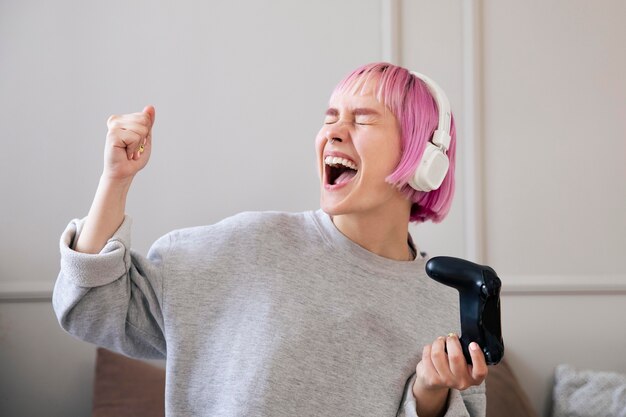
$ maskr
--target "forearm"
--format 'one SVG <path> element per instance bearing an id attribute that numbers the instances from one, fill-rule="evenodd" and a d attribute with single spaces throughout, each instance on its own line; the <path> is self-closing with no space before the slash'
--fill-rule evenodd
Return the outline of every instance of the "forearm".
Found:
<path id="1" fill-rule="evenodd" d="M 113 180 L 102 175 L 93 202 L 74 248 L 76 251 L 86 253 L 99 253 L 105 245 L 108 240 L 120 226 L 124 220 L 126 200 L 127 196 L 133 178 L 125 180 Z"/>

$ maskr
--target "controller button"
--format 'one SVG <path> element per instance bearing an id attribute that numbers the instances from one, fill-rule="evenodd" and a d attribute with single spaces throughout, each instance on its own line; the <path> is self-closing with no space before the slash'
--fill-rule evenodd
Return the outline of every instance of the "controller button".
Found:
<path id="1" fill-rule="evenodd" d="M 489 296 L 489 291 L 486 285 L 484 284 L 482 285 L 481 286 L 481 292 L 485 297 Z"/>

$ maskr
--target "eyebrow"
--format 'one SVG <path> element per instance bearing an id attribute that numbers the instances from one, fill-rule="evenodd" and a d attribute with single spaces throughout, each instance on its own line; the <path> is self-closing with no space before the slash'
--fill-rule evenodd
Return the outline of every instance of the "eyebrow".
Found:
<path id="1" fill-rule="evenodd" d="M 357 115 L 373 115 L 380 116 L 379 112 L 371 108 L 356 108 L 352 110 L 352 114 L 356 116 Z M 339 111 L 335 108 L 328 108 L 325 114 L 329 116 L 337 116 L 339 115 Z"/>

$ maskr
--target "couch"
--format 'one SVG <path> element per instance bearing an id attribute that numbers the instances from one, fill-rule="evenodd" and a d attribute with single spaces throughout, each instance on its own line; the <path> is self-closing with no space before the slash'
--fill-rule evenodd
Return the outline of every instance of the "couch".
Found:
<path id="1" fill-rule="evenodd" d="M 96 352 L 96 365 L 95 374 L 92 417 L 123 417 L 164 416 L 165 370 L 149 363 L 129 358 L 99 347 Z M 490 372 L 486 381 L 487 403 L 487 417 L 538 417 L 532 407 L 530 402 L 507 363 L 504 361 L 499 364 L 490 368 Z"/>

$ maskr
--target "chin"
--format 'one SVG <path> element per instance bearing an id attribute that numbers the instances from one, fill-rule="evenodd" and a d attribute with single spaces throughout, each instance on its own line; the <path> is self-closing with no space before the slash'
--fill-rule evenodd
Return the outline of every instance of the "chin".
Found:
<path id="1" fill-rule="evenodd" d="M 320 206 L 321 210 L 328 214 L 328 215 L 333 216 L 341 215 L 349 213 L 349 211 L 342 202 L 337 203 L 333 203 L 328 201 L 322 197 L 320 200 Z"/>
<path id="2" fill-rule="evenodd" d="M 321 197 L 320 202 L 320 206 L 321 210 L 331 216 L 349 215 L 359 212 L 362 208 L 352 202 L 344 200 L 335 202 L 327 200 Z"/>
<path id="3" fill-rule="evenodd" d="M 343 213 L 339 210 L 336 209 L 338 208 L 334 205 L 325 203 L 324 201 L 320 201 L 320 207 L 322 211 L 331 216 L 335 216 Z"/>

